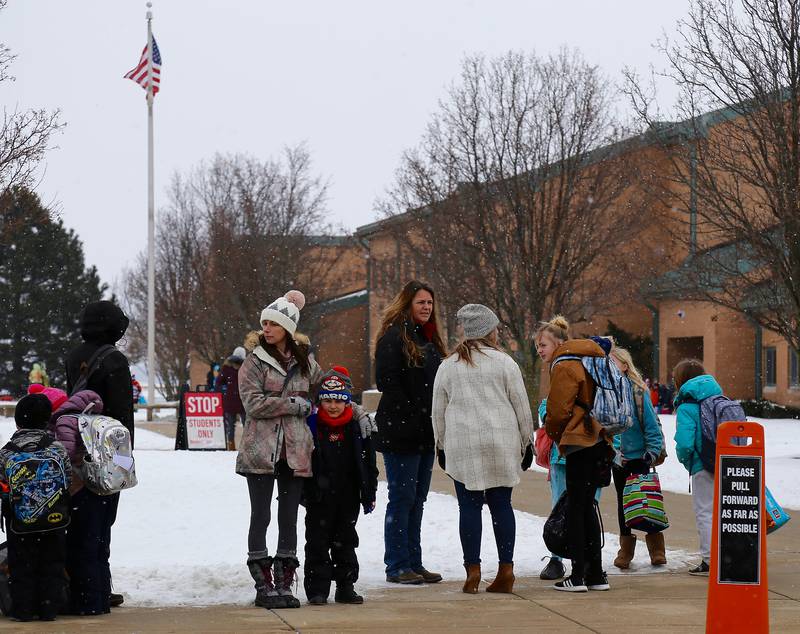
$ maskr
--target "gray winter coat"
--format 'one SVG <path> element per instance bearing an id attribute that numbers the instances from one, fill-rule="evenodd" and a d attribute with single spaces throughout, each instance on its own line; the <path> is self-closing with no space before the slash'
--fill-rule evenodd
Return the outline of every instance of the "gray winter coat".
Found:
<path id="1" fill-rule="evenodd" d="M 238 376 L 240 396 L 246 413 L 246 422 L 236 463 L 236 472 L 241 475 L 254 474 L 273 474 L 284 447 L 286 461 L 296 477 L 312 477 L 311 458 L 313 450 L 313 439 L 305 419 L 302 400 L 311 400 L 313 388 L 318 382 L 322 373 L 320 366 L 315 360 L 309 358 L 310 376 L 306 377 L 300 371 L 295 360 L 290 359 L 288 371 L 290 378 L 279 362 L 259 346 L 247 358 L 240 368 Z"/>

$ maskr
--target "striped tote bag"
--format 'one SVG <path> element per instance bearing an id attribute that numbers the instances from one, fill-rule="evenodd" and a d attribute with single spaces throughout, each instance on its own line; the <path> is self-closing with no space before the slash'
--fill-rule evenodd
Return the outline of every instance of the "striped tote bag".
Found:
<path id="1" fill-rule="evenodd" d="M 654 471 L 644 474 L 631 474 L 626 480 L 623 495 L 623 509 L 626 527 L 650 533 L 662 531 L 669 527 L 668 519 L 664 509 L 663 495 L 658 474 Z"/>

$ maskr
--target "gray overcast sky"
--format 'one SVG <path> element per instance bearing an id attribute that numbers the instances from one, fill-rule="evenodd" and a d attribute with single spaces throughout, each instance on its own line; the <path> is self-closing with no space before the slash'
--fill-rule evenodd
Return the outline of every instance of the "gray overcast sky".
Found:
<path id="1" fill-rule="evenodd" d="M 462 55 L 480 51 L 492 57 L 512 49 L 548 54 L 563 45 L 579 48 L 590 62 L 598 64 L 615 81 L 626 64 L 646 72 L 649 63 L 664 64 L 651 45 L 687 11 L 689 1 L 595 0 L 528 1 L 520 0 L 406 0 L 402 2 L 357 1 L 154 0 L 154 32 L 163 58 L 161 91 L 155 100 L 156 206 L 164 201 L 164 190 L 174 171 L 184 171 L 217 152 L 246 152 L 261 158 L 277 155 L 284 145 L 307 141 L 318 172 L 331 180 L 329 205 L 333 220 L 351 229 L 375 220 L 374 202 L 391 181 L 402 150 L 416 143 L 447 85 L 457 76 Z M 54 140 L 59 148 L 49 152 L 39 191 L 43 201 L 58 203 L 65 223 L 76 230 L 84 242 L 88 263 L 96 265 L 104 282 L 118 281 L 122 270 L 146 245 L 146 112 L 144 90 L 122 76 L 137 63 L 146 39 L 145 2 L 129 0 L 66 2 L 62 0 L 12 0 L 0 16 L 0 37 L 18 57 L 11 70 L 18 80 L 2 84 L 0 101 L 6 106 L 61 108 L 68 128 Z"/>

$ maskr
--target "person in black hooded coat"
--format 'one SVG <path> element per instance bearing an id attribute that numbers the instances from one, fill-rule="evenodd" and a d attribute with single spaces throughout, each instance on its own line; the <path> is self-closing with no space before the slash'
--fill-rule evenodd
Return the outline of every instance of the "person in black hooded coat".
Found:
<path id="1" fill-rule="evenodd" d="M 111 576 L 109 564 L 111 536 L 111 528 L 115 522 L 119 500 L 119 493 L 107 496 L 98 496 L 84 488 L 73 496 L 73 521 L 67 533 L 68 565 L 81 566 L 88 576 L 101 579 L 102 591 L 84 592 L 72 598 L 72 613 L 90 615 L 109 613 L 110 607 L 122 604 L 122 595 L 111 593 Z M 114 345 L 124 336 L 130 320 L 114 302 L 103 300 L 86 304 L 79 318 L 80 334 L 84 341 L 68 353 L 66 361 L 67 388 L 70 395 L 80 377 L 88 371 L 89 361 L 102 345 Z M 121 351 L 114 349 L 104 356 L 97 370 L 89 376 L 85 389 L 97 392 L 104 405 L 104 414 L 121 422 L 130 433 L 132 447 L 134 440 L 134 427 L 132 385 L 128 359 Z M 95 548 L 90 552 L 81 552 L 78 544 L 87 545 L 90 541 L 78 539 L 78 533 L 87 533 L 97 535 Z"/>
<path id="2" fill-rule="evenodd" d="M 67 390 L 71 395 L 73 387 L 82 374 L 88 369 L 88 362 L 99 348 L 104 345 L 114 345 L 124 336 L 129 324 L 129 319 L 117 305 L 110 301 L 104 300 L 87 304 L 80 315 L 80 334 L 84 341 L 68 353 L 66 361 Z M 134 419 L 132 382 L 128 359 L 121 351 L 115 350 L 105 357 L 97 370 L 89 379 L 86 389 L 96 392 L 101 398 L 104 404 L 105 414 L 121 422 L 130 432 L 132 446 L 134 441 Z"/>

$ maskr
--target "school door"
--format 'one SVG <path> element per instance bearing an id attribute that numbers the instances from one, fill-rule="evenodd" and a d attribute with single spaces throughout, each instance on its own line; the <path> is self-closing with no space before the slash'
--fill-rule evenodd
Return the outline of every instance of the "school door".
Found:
<path id="1" fill-rule="evenodd" d="M 672 370 L 678 362 L 685 358 L 693 358 L 702 362 L 704 353 L 704 339 L 701 335 L 697 337 L 672 337 L 667 339 L 667 373 L 671 374 Z"/>

